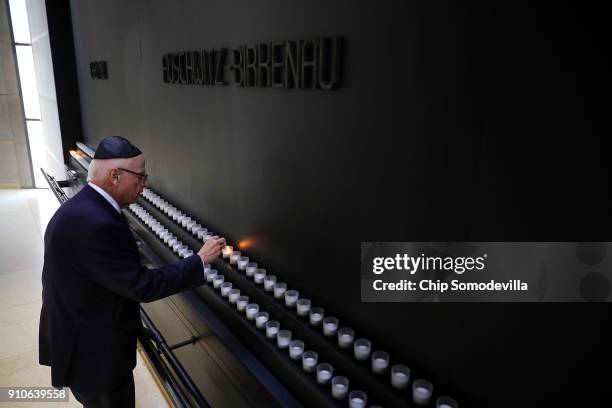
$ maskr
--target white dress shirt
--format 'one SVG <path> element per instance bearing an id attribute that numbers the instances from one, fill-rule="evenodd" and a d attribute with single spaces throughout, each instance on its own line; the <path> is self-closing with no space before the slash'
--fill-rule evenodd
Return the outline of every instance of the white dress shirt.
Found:
<path id="1" fill-rule="evenodd" d="M 116 210 L 118 212 L 121 214 L 121 210 L 117 202 L 104 190 L 98 186 L 90 182 L 87 184 L 90 186 L 106 199 Z"/>

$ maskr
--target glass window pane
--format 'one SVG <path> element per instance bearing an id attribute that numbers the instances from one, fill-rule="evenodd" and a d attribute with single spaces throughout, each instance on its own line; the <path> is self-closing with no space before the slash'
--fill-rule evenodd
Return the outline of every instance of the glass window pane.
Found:
<path id="1" fill-rule="evenodd" d="M 31 43 L 31 41 L 27 11 L 26 0 L 9 0 L 9 4 L 14 38 L 15 42 L 20 43 Z"/>
<path id="2" fill-rule="evenodd" d="M 32 162 L 33 171 L 35 180 L 35 186 L 39 188 L 44 188 L 48 186 L 40 169 L 43 168 L 47 169 L 46 153 L 44 145 L 42 123 L 41 121 L 26 121 Z"/>
<path id="3" fill-rule="evenodd" d="M 40 115 L 39 100 L 36 79 L 34 68 L 34 64 L 31 46 L 16 46 L 16 51 L 18 62 L 19 73 L 25 113 L 26 119 L 41 119 Z"/>

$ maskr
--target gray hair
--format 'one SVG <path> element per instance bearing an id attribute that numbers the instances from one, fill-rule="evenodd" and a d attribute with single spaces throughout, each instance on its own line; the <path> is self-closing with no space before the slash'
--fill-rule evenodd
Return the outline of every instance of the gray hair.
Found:
<path id="1" fill-rule="evenodd" d="M 125 167 L 125 164 L 131 159 L 120 158 L 116 159 L 95 159 L 90 162 L 88 170 L 87 181 L 102 181 L 107 177 L 110 170 L 121 167 Z"/>

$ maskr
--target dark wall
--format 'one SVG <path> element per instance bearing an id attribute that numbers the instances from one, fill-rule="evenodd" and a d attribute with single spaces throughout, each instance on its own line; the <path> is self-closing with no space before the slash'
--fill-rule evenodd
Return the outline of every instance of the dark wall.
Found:
<path id="1" fill-rule="evenodd" d="M 568 406 L 573 403 L 601 401 L 610 373 L 609 304 L 360 304 L 359 255 L 360 241 L 550 241 L 610 240 L 609 198 L 604 194 L 609 184 L 608 146 L 601 125 L 605 116 L 597 76 L 603 69 L 594 10 L 588 18 L 571 6 L 491 7 L 485 2 L 348 1 L 256 2 L 220 1 L 78 1 L 71 4 L 85 142 L 94 147 L 106 135 L 117 134 L 128 137 L 146 153 L 152 186 L 233 242 L 246 238 L 256 239 L 248 252 L 270 270 L 413 369 L 449 389 L 470 406 Z M 343 84 L 337 91 L 295 90 L 173 85 L 162 83 L 162 55 L 169 52 L 237 46 L 259 42 L 310 38 L 340 34 L 345 37 Z M 107 60 L 109 80 L 89 79 L 89 61 Z"/>

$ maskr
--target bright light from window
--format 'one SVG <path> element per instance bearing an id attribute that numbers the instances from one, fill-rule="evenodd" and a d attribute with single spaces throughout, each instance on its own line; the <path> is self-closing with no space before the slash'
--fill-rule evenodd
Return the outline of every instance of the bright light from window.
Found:
<path id="1" fill-rule="evenodd" d="M 14 37 L 14 41 L 18 43 L 31 43 L 31 39 L 27 11 L 26 0 L 9 0 L 9 4 Z"/>
<path id="2" fill-rule="evenodd" d="M 43 140 L 43 134 L 42 123 L 39 121 L 26 121 L 32 162 L 33 171 L 35 180 L 35 186 L 41 188 L 48 187 L 45 179 L 40 169 L 43 168 L 47 169 L 47 164 L 45 146 Z"/>
<path id="3" fill-rule="evenodd" d="M 16 51 L 18 62 L 19 73 L 25 113 L 26 119 L 41 119 L 39 104 L 38 92 L 34 68 L 34 64 L 31 46 L 16 46 Z"/>

